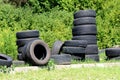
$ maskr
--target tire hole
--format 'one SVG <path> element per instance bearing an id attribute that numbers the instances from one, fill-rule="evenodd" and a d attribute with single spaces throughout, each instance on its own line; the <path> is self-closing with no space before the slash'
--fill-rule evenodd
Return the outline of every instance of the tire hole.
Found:
<path id="1" fill-rule="evenodd" d="M 44 60 L 46 56 L 46 51 L 45 47 L 39 44 L 35 46 L 34 51 L 35 57 L 40 60 Z"/>
<path id="2" fill-rule="evenodd" d="M 0 59 L 7 60 L 7 59 L 1 56 L 0 55 Z"/>

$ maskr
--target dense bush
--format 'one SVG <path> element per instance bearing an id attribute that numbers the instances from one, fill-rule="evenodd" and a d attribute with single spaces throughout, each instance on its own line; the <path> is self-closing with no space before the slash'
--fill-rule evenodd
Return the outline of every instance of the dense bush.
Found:
<path id="1" fill-rule="evenodd" d="M 2 52 L 11 56 L 15 59 L 16 59 L 17 52 L 16 41 L 16 33 L 17 31 L 28 30 L 39 30 L 40 32 L 40 38 L 45 41 L 45 42 L 49 44 L 49 45 L 51 48 L 55 40 L 59 40 L 57 39 L 64 41 L 70 39 L 71 39 L 71 32 L 72 22 L 73 20 L 72 13 L 68 12 L 63 10 L 64 11 L 58 11 L 58 9 L 57 8 L 53 9 L 49 12 L 45 12 L 41 14 L 42 13 L 36 14 L 32 14 L 32 10 L 28 7 L 24 8 L 15 8 L 15 7 L 8 4 L 2 4 L 4 5 L 0 5 L 0 28 L 1 26 L 0 33 L 0 38 L 1 36 L 0 43 L 0 52 Z"/>
<path id="2" fill-rule="evenodd" d="M 13 59 L 16 59 L 17 52 L 16 39 L 16 33 L 17 31 L 28 30 L 33 30 L 35 29 L 40 31 L 40 38 L 50 45 L 48 46 L 52 47 L 54 41 L 58 39 L 63 41 L 68 40 L 70 40 L 72 36 L 71 29 L 72 29 L 73 17 L 73 13 L 78 10 L 83 9 L 93 9 L 96 11 L 97 15 L 96 19 L 97 23 L 98 33 L 97 38 L 98 36 L 98 44 L 99 48 L 103 48 L 110 47 L 114 45 L 119 44 L 120 38 L 120 33 L 119 35 L 120 29 L 120 4 L 119 6 L 120 2 L 119 0 L 111 0 L 107 1 L 101 0 L 90 0 L 92 1 L 84 0 L 28 0 L 28 3 L 23 7 L 16 7 L 8 3 L 6 4 L 1 1 L 3 0 L 0 0 L 0 39 L 0 52 L 7 54 L 13 57 Z"/>

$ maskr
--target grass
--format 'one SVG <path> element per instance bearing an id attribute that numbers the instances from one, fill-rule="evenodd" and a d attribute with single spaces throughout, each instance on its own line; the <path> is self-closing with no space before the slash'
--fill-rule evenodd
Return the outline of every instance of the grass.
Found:
<path id="1" fill-rule="evenodd" d="M 74 68 L 58 69 L 52 68 L 54 69 L 48 69 L 54 66 L 53 61 L 52 63 L 51 59 L 48 65 L 48 66 L 41 68 L 40 69 L 35 71 L 31 70 L 26 72 L 22 72 L 10 73 L 9 72 L 10 69 L 8 69 L 5 67 L 1 67 L 1 70 L 3 70 L 3 72 L 0 72 L 0 80 L 120 80 L 120 75 L 119 77 L 120 72 L 120 68 L 119 66 L 105 67 L 88 67 Z M 115 62 L 120 62 L 118 59 L 118 61 L 116 60 L 107 61 L 105 60 L 106 58 L 104 53 L 99 55 L 100 57 L 100 62 L 98 63 Z M 77 61 L 73 60 L 72 63 L 82 64 L 91 63 L 96 63 L 96 62 L 91 60 L 87 60 L 83 62 L 81 61 Z M 30 65 L 26 65 L 24 66 L 28 66 Z M 13 67 L 14 69 L 14 66 Z"/>
<path id="2" fill-rule="evenodd" d="M 89 67 L 85 68 L 86 67 L 73 69 L 72 68 L 66 69 L 57 69 L 49 71 L 46 69 L 40 69 L 37 71 L 31 71 L 18 73 L 12 74 L 4 73 L 0 73 L 0 80 L 120 80 L 120 75 L 119 77 L 120 71 L 119 72 L 120 68 L 120 67 L 115 66 L 113 67 L 106 67 L 108 68 L 104 67 L 106 68 L 101 67 L 97 67 L 87 68 Z"/>

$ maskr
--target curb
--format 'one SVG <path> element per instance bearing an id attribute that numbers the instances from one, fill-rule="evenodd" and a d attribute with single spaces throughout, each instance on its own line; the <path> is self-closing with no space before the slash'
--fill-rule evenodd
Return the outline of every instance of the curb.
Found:
<path id="1" fill-rule="evenodd" d="M 55 65 L 55 69 L 66 69 L 69 68 L 67 69 L 72 68 L 78 68 L 89 67 L 87 68 L 96 67 L 104 67 L 102 68 L 107 67 L 120 66 L 120 62 L 117 62 L 113 63 L 96 63 L 82 64 L 78 64 L 64 65 Z M 34 70 L 34 71 L 37 70 L 42 69 L 42 67 L 35 66 L 31 66 L 29 67 L 15 67 L 14 71 L 9 72 L 11 73 L 22 72 L 26 72 Z"/>

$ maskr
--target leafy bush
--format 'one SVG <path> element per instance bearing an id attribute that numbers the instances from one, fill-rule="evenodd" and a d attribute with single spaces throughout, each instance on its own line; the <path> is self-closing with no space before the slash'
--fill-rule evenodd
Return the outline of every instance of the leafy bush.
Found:
<path id="1" fill-rule="evenodd" d="M 119 11 L 120 5 L 119 6 L 120 2 L 119 0 L 111 0 L 108 2 L 109 1 L 105 1 L 102 5 L 102 10 L 99 10 L 97 14 L 97 18 L 98 34 L 98 44 L 100 48 L 104 48 L 113 46 L 114 45 L 119 44 L 120 46 L 120 33 L 119 35 L 120 29 L 120 9 Z"/>
<path id="2" fill-rule="evenodd" d="M 24 8 L 15 8 L 15 7 L 8 4 L 4 4 L 1 6 L 0 4 L 0 27 L 1 27 L 0 31 L 0 35 L 1 39 L 0 40 L 0 52 L 4 53 L 12 57 L 14 58 L 12 59 L 16 59 L 17 55 L 16 37 L 16 33 L 17 31 L 28 30 L 39 30 L 41 35 L 40 38 L 45 41 L 45 42 L 49 44 L 50 48 L 51 47 L 55 40 L 59 39 L 63 41 L 69 39 L 71 39 L 71 30 L 73 18 L 71 17 L 72 15 L 73 14 L 66 11 L 58 11 L 58 9 L 56 8 L 51 10 L 51 12 L 45 12 L 41 14 L 33 14 L 32 10 L 28 7 Z"/>

